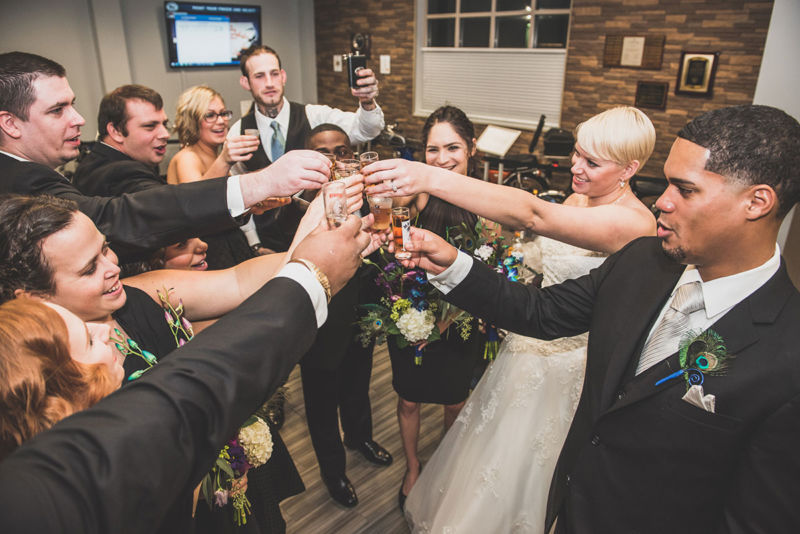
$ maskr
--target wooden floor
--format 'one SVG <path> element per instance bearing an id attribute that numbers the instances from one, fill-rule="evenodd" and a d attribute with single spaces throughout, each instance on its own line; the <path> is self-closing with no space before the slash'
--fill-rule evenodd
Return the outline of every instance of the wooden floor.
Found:
<path id="1" fill-rule="evenodd" d="M 281 506 L 289 534 L 324 533 L 351 534 L 361 533 L 406 534 L 409 530 L 397 503 L 397 494 L 405 469 L 405 465 L 396 416 L 397 395 L 391 385 L 391 369 L 387 349 L 385 345 L 376 348 L 370 390 L 373 421 L 373 439 L 386 448 L 394 456 L 394 462 L 388 467 L 380 467 L 370 463 L 357 452 L 347 451 L 347 476 L 353 484 L 360 503 L 353 509 L 344 508 L 330 498 L 320 476 L 307 428 L 298 367 L 293 371 L 287 383 L 289 391 L 286 407 L 286 419 L 281 435 L 286 444 L 306 486 L 306 492 L 284 501 Z M 422 410 L 419 449 L 420 459 L 424 462 L 431 456 L 442 436 L 442 408 L 437 405 L 423 405 Z"/>

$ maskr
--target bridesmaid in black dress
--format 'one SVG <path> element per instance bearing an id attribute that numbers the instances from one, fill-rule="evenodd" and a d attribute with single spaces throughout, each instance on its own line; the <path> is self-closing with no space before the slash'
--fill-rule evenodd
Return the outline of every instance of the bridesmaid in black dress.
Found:
<path id="1" fill-rule="evenodd" d="M 400 507 L 416 481 L 421 468 L 417 452 L 421 403 L 443 404 L 445 431 L 451 426 L 467 398 L 473 371 L 481 355 L 483 337 L 479 334 L 476 323 L 472 325 L 472 334 L 465 342 L 453 326 L 444 324 L 439 324 L 442 339 L 425 346 L 421 365 L 415 365 L 413 346 L 401 350 L 391 339 L 388 344 L 393 373 L 393 386 L 399 397 L 397 414 L 407 467 L 398 495 Z M 422 134 L 426 163 L 468 175 L 474 175 L 477 166 L 472 158 L 476 152 L 474 125 L 460 109 L 450 106 L 443 106 L 434 111 L 426 120 Z M 395 205 L 409 204 L 413 226 L 424 228 L 446 237 L 448 228 L 474 227 L 479 218 L 473 214 L 435 197 L 422 193 L 412 197 L 405 197 L 399 202 L 395 197 Z"/>

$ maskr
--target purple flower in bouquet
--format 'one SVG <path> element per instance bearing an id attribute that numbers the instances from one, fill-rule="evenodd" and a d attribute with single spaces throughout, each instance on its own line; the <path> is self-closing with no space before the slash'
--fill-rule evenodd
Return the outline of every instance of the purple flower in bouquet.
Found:
<path id="1" fill-rule="evenodd" d="M 251 466 L 247 460 L 246 454 L 243 448 L 236 439 L 228 441 L 229 448 L 228 452 L 230 456 L 230 466 L 238 476 L 244 475 Z"/>

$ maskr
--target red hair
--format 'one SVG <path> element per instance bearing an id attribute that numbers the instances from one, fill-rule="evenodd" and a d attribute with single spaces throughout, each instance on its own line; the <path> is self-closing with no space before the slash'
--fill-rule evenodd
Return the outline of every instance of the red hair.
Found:
<path id="1" fill-rule="evenodd" d="M 27 440 L 71 414 L 93 405 L 117 387 L 104 364 L 83 364 L 72 359 L 69 352 L 68 332 L 65 323 L 56 311 L 41 302 L 26 298 L 19 298 L 0 305 L 0 461 Z"/>

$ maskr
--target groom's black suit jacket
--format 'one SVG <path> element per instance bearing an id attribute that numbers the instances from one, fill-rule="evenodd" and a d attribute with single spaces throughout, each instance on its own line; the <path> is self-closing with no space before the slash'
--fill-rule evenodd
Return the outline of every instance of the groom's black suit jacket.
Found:
<path id="1" fill-rule="evenodd" d="M 37 195 L 46 194 L 75 201 L 82 212 L 86 214 L 107 237 L 116 253 L 125 261 L 146 257 L 152 250 L 175 243 L 187 238 L 234 227 L 236 223 L 228 212 L 226 191 L 227 183 L 225 178 L 206 180 L 175 186 L 166 185 L 116 197 L 92 197 L 83 195 L 62 175 L 47 166 L 32 162 L 22 162 L 0 153 L 0 192 L 25 195 Z"/>
<path id="2" fill-rule="evenodd" d="M 315 313 L 307 292 L 295 281 L 278 276 L 234 310 L 180 348 L 139 379 L 112 394 L 91 408 L 70 416 L 28 442 L 0 463 L 0 533 L 154 533 L 177 496 L 190 493 L 212 466 L 222 446 L 283 381 L 312 342 L 317 328 Z"/>
<path id="3" fill-rule="evenodd" d="M 550 490 L 546 533 L 558 513 L 560 532 L 624 533 L 800 532 L 800 295 L 789 280 L 784 264 L 767 283 L 729 311 L 710 328 L 723 337 L 732 358 L 726 375 L 705 377 L 704 391 L 716 396 L 716 413 L 709 413 L 682 400 L 686 387 L 682 377 L 655 387 L 655 382 L 680 368 L 675 354 L 636 377 L 635 370 L 644 341 L 684 268 L 663 255 L 657 238 L 641 238 L 628 245 L 586 276 L 541 290 L 512 283 L 475 261 L 467 278 L 447 295 L 447 300 L 504 328 L 527 335 L 550 339 L 589 331 L 586 377 L 579 406 L 557 464 Z"/>

